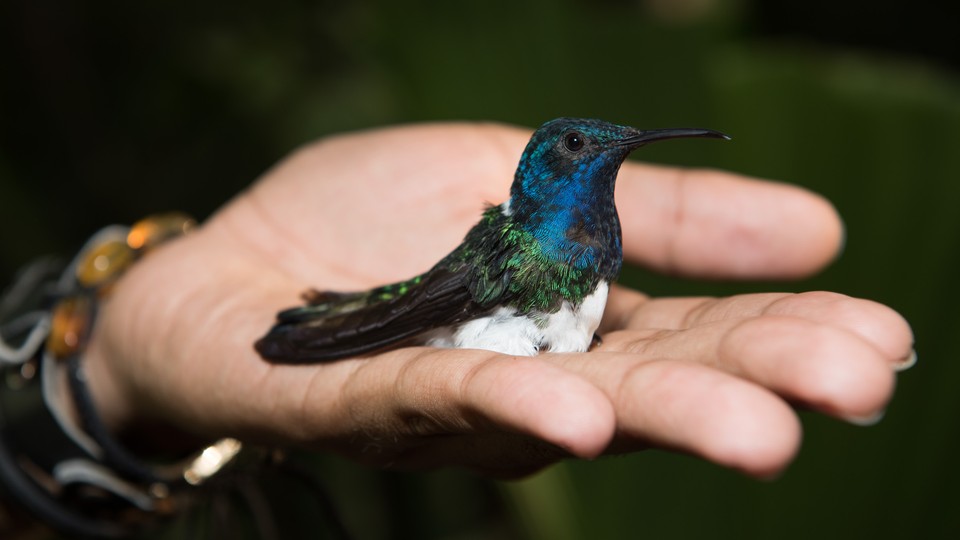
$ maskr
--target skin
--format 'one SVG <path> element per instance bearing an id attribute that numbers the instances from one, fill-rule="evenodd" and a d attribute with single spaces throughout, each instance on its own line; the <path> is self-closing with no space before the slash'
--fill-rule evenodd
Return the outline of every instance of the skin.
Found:
<path id="1" fill-rule="evenodd" d="M 118 432 L 174 433 L 165 443 L 189 445 L 226 435 L 263 443 L 333 450 L 374 466 L 432 468 L 453 464 L 503 478 L 527 474 L 565 457 L 589 458 L 658 447 L 689 453 L 761 478 L 775 475 L 791 462 L 800 444 L 801 428 L 793 405 L 860 423 L 876 421 L 892 395 L 896 370 L 910 362 L 913 336 L 904 318 L 882 304 L 828 292 L 746 295 L 723 298 L 656 298 L 622 287 L 613 287 L 600 331 L 604 342 L 589 353 L 516 358 L 479 350 L 408 348 L 322 365 L 271 365 L 259 359 L 251 344 L 269 328 L 277 310 L 294 305 L 305 288 L 354 290 L 403 279 L 423 271 L 456 246 L 481 213 L 481 201 L 503 202 L 529 131 L 499 125 L 447 124 L 399 127 L 332 137 L 298 150 L 216 213 L 193 234 L 168 243 L 146 257 L 124 275 L 103 307 L 86 359 L 89 383 L 102 416 Z M 627 162 L 621 170 L 616 195 L 623 228 L 625 259 L 662 271 L 691 277 L 789 279 L 814 273 L 834 259 L 843 240 L 842 224 L 830 203 L 800 188 L 715 171 L 674 169 Z"/>

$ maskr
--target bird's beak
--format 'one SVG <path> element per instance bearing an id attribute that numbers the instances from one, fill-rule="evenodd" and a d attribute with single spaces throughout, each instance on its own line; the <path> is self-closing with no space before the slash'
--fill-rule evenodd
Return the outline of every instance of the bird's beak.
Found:
<path id="1" fill-rule="evenodd" d="M 727 140 L 731 139 L 728 135 L 714 130 L 690 128 L 675 128 L 671 129 L 647 130 L 642 131 L 638 130 L 624 138 L 617 140 L 614 144 L 617 146 L 625 146 L 632 150 L 640 147 L 652 142 L 669 139 L 680 138 L 715 138 Z"/>

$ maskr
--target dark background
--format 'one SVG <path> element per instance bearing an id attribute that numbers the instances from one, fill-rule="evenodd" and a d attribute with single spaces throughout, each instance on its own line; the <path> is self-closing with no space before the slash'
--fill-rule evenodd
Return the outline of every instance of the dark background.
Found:
<path id="1" fill-rule="evenodd" d="M 452 2 L 204 2 L 198 5 L 155 1 L 70 3 L 45 0 L 7 0 L 0 5 L 0 277 L 5 284 L 18 266 L 41 253 L 69 253 L 104 223 L 128 223 L 157 210 L 182 209 L 202 218 L 300 144 L 331 133 L 395 123 L 455 119 L 493 120 L 533 126 L 556 116 L 591 116 L 646 128 L 694 125 L 722 129 L 736 138 L 730 145 L 654 145 L 641 156 L 648 161 L 723 168 L 806 186 L 830 198 L 845 218 L 848 236 L 843 256 L 819 276 L 801 283 L 691 283 L 631 268 L 623 280 L 651 294 L 729 294 L 748 291 L 828 289 L 882 301 L 906 315 L 915 329 L 920 364 L 903 375 L 884 422 L 867 429 L 804 413 L 805 444 L 795 464 L 776 482 L 758 482 L 691 458 L 655 451 L 590 463 L 567 463 L 521 483 L 494 483 L 457 471 L 402 475 L 366 469 L 329 456 L 313 456 L 346 522 L 362 538 L 528 538 L 533 539 L 951 537 L 960 534 L 960 476 L 956 462 L 960 446 L 957 346 L 960 255 L 960 47 L 943 2 L 698 0 L 485 2 L 475 7 Z M 325 529 L 306 497 L 284 499 L 284 526 L 308 538 Z"/>

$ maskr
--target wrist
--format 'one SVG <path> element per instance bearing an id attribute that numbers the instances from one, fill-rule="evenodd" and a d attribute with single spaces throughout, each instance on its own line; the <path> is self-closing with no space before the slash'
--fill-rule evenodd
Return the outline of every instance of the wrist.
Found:
<path id="1" fill-rule="evenodd" d="M 84 359 L 84 372 L 86 384 L 95 409 L 105 428 L 135 454 L 149 459 L 164 456 L 184 457 L 211 442 L 210 438 L 202 438 L 190 432 L 145 412 L 125 378 L 125 371 L 116 367 L 123 362 L 137 362 L 132 358 L 124 358 L 111 351 L 112 332 L 124 332 L 111 322 L 126 319 L 125 314 L 119 313 L 114 317 L 107 311 L 123 305 L 121 302 L 104 307 L 102 321 L 91 337 Z M 77 414 L 74 407 L 73 414 Z"/>
<path id="2" fill-rule="evenodd" d="M 119 379 L 120 375 L 110 367 L 114 364 L 107 356 L 107 348 L 105 344 L 112 329 L 107 327 L 112 317 L 100 316 L 100 323 L 92 334 L 84 358 L 86 382 L 94 404 L 104 425 L 114 433 L 120 433 L 129 425 L 135 415 L 133 411 L 133 404 L 129 401 L 128 393 L 122 390 L 122 385 Z M 102 315 L 106 315 L 107 306 L 104 306 Z M 76 414 L 76 408 L 71 406 L 72 414 Z"/>

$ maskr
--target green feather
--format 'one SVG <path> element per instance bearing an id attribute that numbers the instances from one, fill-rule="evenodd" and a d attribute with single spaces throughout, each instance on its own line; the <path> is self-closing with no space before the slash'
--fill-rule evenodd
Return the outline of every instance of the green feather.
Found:
<path id="1" fill-rule="evenodd" d="M 536 311 L 551 313 L 558 311 L 565 301 L 577 305 L 597 287 L 601 277 L 589 269 L 576 268 L 566 262 L 548 258 L 536 236 L 520 227 L 510 216 L 504 215 L 500 207 L 491 207 L 485 212 L 482 220 L 468 233 L 463 244 L 440 263 L 455 271 L 469 271 L 472 275 L 468 283 L 475 301 L 482 306 L 512 306 L 522 313 Z"/>

